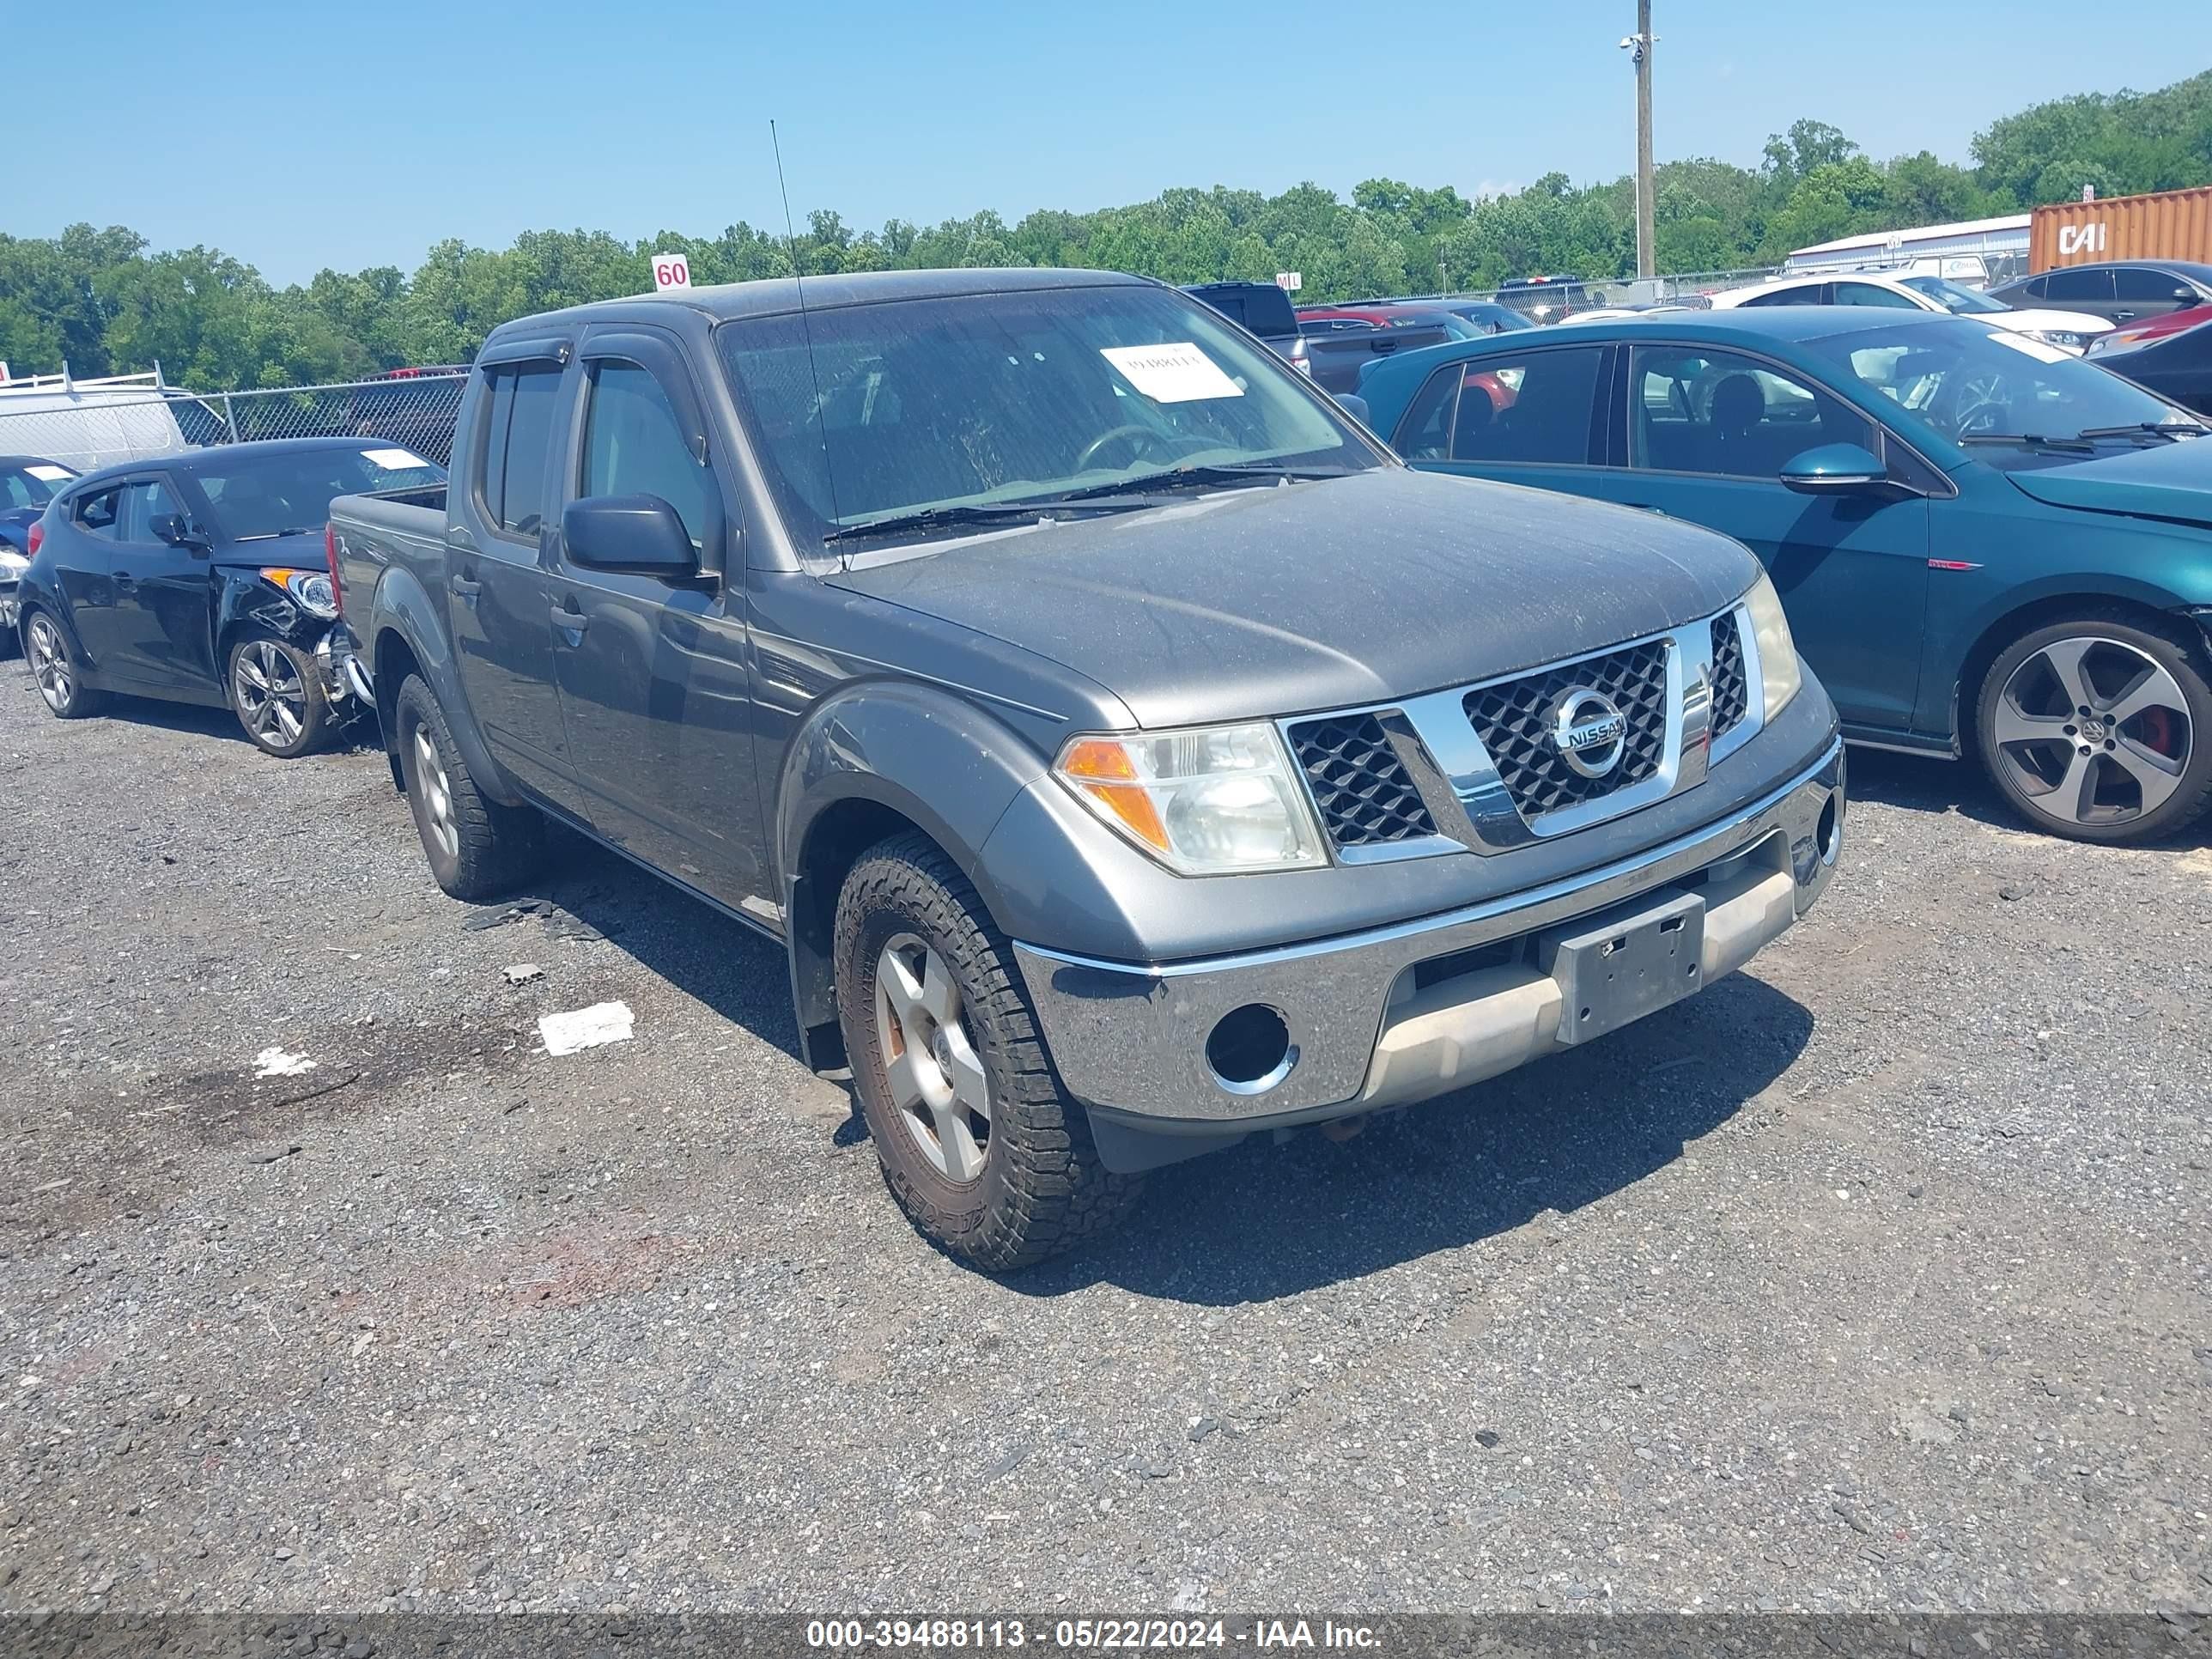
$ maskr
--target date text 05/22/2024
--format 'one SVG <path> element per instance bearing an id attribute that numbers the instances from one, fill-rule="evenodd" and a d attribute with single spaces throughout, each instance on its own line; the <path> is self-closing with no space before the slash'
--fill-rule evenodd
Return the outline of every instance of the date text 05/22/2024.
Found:
<path id="1" fill-rule="evenodd" d="M 1369 1626 L 1303 1619 L 1256 1620 L 1248 1625 L 1216 1619 L 1064 1619 L 1031 1621 L 1010 1618 L 845 1619 L 810 1620 L 805 1634 L 809 1647 L 828 1650 L 1020 1649 L 1032 1645 L 1067 1651 L 1179 1651 L 1243 1646 L 1257 1650 L 1285 1651 L 1304 1650 L 1371 1650 L 1378 1647 L 1377 1633 Z"/>

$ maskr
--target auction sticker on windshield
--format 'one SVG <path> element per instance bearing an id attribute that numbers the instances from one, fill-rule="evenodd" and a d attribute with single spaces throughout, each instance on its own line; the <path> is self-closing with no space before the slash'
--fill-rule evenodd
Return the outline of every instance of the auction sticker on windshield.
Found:
<path id="1" fill-rule="evenodd" d="M 2047 363 L 2064 362 L 2072 360 L 2074 354 L 2039 340 L 2008 331 L 1994 331 L 1988 335 L 1990 339 Z"/>
<path id="2" fill-rule="evenodd" d="M 363 450 L 363 458 L 380 468 L 389 471 L 400 471 L 424 468 L 429 464 L 409 450 L 395 447 Z"/>
<path id="3" fill-rule="evenodd" d="M 1160 404 L 1243 396 L 1243 389 L 1191 342 L 1180 342 L 1146 346 L 1101 348 L 1101 354 L 1139 393 Z"/>
<path id="4" fill-rule="evenodd" d="M 31 476 L 44 482 L 52 483 L 64 481 L 75 476 L 66 469 L 52 464 L 33 464 L 26 469 Z"/>

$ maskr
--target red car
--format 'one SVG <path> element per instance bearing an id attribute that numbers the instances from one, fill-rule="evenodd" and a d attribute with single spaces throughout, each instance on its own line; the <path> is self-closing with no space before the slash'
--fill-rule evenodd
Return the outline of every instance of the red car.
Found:
<path id="1" fill-rule="evenodd" d="M 2124 324 L 2091 339 L 2085 355 L 2094 357 L 2117 352 L 2124 352 L 2166 338 L 2212 319 L 2212 303 L 2197 305 Z"/>

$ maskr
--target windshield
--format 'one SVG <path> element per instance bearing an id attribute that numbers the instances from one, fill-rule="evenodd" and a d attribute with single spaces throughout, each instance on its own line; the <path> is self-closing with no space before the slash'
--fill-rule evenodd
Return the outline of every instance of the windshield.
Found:
<path id="1" fill-rule="evenodd" d="M 1984 314 L 2003 312 L 2010 308 L 1985 295 L 1945 278 L 1928 275 L 1900 278 L 1902 285 L 1911 289 L 1958 314 Z"/>
<path id="2" fill-rule="evenodd" d="M 251 445 L 197 463 L 191 475 L 210 503 L 215 532 L 225 541 L 236 542 L 313 530 L 325 523 L 330 502 L 336 495 L 416 487 L 444 481 L 443 469 L 402 447 L 370 443 L 359 449 L 335 447 L 256 453 Z"/>
<path id="3" fill-rule="evenodd" d="M 2069 353 L 2019 334 L 1960 319 L 1856 331 L 1807 341 L 1803 348 L 1830 361 L 1840 373 L 1902 406 L 1953 441 L 2026 436 L 2071 440 L 2084 433 L 2132 433 L 2174 422 L 2200 424 L 2188 411 Z M 1978 449 L 1980 459 L 2008 464 L 1990 449 Z"/>
<path id="4" fill-rule="evenodd" d="M 803 549 L 875 520 L 1109 492 L 1119 480 L 1141 489 L 1168 470 L 1250 467 L 1307 471 L 1361 470 L 1384 463 L 1273 355 L 1176 291 L 1133 284 L 1006 292 L 869 304 L 730 322 L 717 335 L 787 526 Z"/>
<path id="5" fill-rule="evenodd" d="M 76 475 L 66 468 L 46 460 L 0 464 L 0 511 L 46 506 L 56 489 Z"/>

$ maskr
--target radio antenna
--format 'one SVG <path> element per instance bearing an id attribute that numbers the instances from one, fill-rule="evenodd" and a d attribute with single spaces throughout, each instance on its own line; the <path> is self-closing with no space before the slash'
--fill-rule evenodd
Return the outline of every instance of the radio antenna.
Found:
<path id="1" fill-rule="evenodd" d="M 772 117 L 769 123 L 780 192 L 786 217 L 787 252 L 793 268 L 793 278 L 813 392 L 816 422 L 822 447 L 825 483 L 830 495 L 833 528 L 839 523 L 836 489 L 826 426 L 826 418 L 804 291 L 804 281 L 782 163 L 775 120 Z"/>

